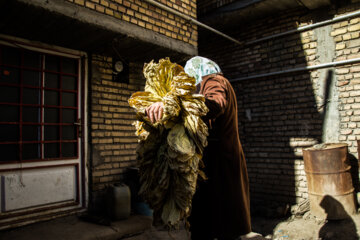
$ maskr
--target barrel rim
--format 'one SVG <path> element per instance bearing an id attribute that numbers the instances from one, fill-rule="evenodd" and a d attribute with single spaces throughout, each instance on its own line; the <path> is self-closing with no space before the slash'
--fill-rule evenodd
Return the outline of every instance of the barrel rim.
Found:
<path id="1" fill-rule="evenodd" d="M 319 144 L 317 144 L 312 146 L 304 149 L 302 150 L 307 151 L 324 151 L 340 148 L 348 147 L 348 144 L 346 143 L 326 143 L 323 145 L 327 147 L 321 148 L 315 148 L 313 147 Z"/>

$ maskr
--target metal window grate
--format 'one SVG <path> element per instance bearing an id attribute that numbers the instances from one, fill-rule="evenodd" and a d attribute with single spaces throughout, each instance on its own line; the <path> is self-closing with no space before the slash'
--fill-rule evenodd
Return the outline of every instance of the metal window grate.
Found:
<path id="1" fill-rule="evenodd" d="M 0 152 L 2 152 L 0 163 L 19 161 L 35 161 L 65 159 L 73 159 L 79 156 L 78 142 L 79 136 L 79 130 L 77 124 L 79 117 L 79 94 L 80 60 L 66 57 L 42 53 L 19 48 L 0 45 Z"/>

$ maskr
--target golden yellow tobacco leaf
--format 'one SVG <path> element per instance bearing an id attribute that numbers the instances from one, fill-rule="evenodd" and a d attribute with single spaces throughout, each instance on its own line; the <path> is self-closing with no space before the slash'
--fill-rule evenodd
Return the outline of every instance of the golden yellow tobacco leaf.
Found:
<path id="1" fill-rule="evenodd" d="M 138 121 L 134 123 L 139 141 L 137 152 L 137 158 L 139 166 L 141 187 L 139 193 L 149 204 L 154 211 L 154 221 L 163 223 L 171 227 L 177 226 L 180 221 L 187 218 L 190 213 L 192 198 L 195 192 L 198 175 L 205 177 L 200 168 L 203 150 L 207 144 L 208 128 L 201 118 L 207 114 L 208 110 L 203 96 L 195 93 L 195 79 L 187 75 L 181 66 L 175 63 L 171 63 L 169 59 L 161 59 L 158 64 L 153 61 L 144 65 L 143 73 L 146 79 L 145 92 L 135 92 L 129 99 L 129 105 L 135 109 Z M 164 103 L 164 115 L 160 122 L 152 124 L 145 113 L 145 109 L 152 104 L 160 101 Z"/>

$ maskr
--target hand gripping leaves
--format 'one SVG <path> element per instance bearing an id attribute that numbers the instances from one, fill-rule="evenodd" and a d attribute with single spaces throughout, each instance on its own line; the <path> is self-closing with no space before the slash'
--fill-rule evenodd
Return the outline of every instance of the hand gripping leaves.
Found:
<path id="1" fill-rule="evenodd" d="M 205 174 L 198 167 L 202 165 L 202 157 L 203 149 L 207 144 L 208 128 L 201 118 L 208 112 L 204 97 L 199 94 L 195 94 L 195 79 L 187 75 L 181 66 L 171 62 L 167 59 L 161 59 L 158 64 L 152 61 L 144 66 L 143 72 L 146 78 L 145 92 L 135 92 L 129 100 L 130 106 L 136 109 L 138 121 L 134 123 L 136 127 L 136 134 L 139 138 L 139 145 L 137 149 L 137 158 L 139 162 L 141 188 L 139 192 L 150 205 L 154 212 L 154 222 L 166 224 L 171 227 L 177 226 L 181 219 L 185 219 L 189 216 L 191 207 L 192 198 L 195 192 L 198 174 L 205 179 Z M 160 101 L 164 103 L 164 114 L 162 120 L 154 124 L 145 116 L 145 109 L 152 104 Z"/>

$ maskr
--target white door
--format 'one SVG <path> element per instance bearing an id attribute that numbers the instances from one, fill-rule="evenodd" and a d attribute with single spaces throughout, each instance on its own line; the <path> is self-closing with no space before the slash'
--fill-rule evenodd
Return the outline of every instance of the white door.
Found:
<path id="1" fill-rule="evenodd" d="M 83 73 L 84 63 L 81 56 L 74 54 L 66 54 L 49 49 L 43 50 L 19 44 L 0 41 L 0 229 L 6 228 L 57 216 L 64 215 L 85 207 L 85 173 L 82 128 L 84 115 L 83 111 L 84 99 L 82 90 L 84 79 Z"/>

